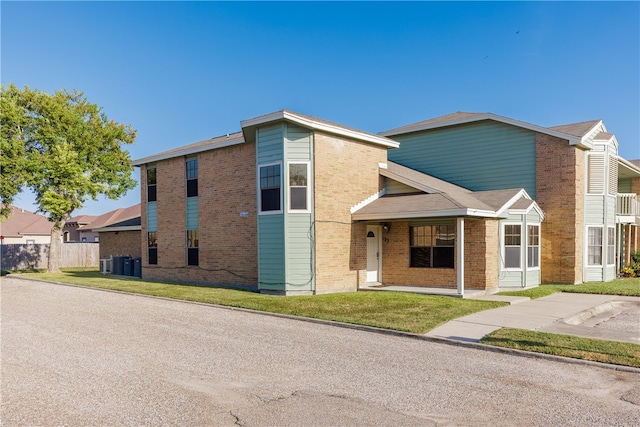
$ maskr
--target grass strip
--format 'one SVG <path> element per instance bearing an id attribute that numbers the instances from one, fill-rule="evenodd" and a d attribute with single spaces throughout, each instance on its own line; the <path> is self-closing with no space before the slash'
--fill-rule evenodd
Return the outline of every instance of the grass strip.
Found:
<path id="1" fill-rule="evenodd" d="M 484 337 L 480 342 L 489 345 L 573 358 L 605 363 L 627 366 L 640 368 L 640 345 L 631 343 L 609 341 L 565 335 L 510 328 L 502 328 Z"/>
<path id="2" fill-rule="evenodd" d="M 419 334 L 423 334 L 450 320 L 480 311 L 499 307 L 506 304 L 499 302 L 474 300 L 398 292 L 361 292 L 339 293 L 309 296 L 270 296 L 248 291 L 206 286 L 174 284 L 107 275 L 103 275 L 96 271 L 65 270 L 61 273 L 36 273 L 23 275 L 36 279 L 59 282 L 90 287 L 115 290 L 169 298 L 243 308 L 261 311 L 321 319 L 382 328 Z"/>
<path id="3" fill-rule="evenodd" d="M 535 288 L 519 291 L 514 291 L 500 292 L 499 295 L 505 295 L 529 297 L 533 299 L 543 297 L 558 292 L 597 294 L 628 296 L 640 296 L 640 278 L 624 278 L 606 282 L 592 282 L 575 285 L 547 284 L 541 285 Z"/>

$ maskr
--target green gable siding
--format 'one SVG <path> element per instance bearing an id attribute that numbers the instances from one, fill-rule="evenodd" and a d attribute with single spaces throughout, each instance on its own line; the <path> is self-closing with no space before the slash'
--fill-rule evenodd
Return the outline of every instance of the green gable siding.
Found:
<path id="1" fill-rule="evenodd" d="M 524 188 L 531 197 L 535 199 L 536 159 L 535 133 L 529 130 L 491 121 L 480 122 L 392 137 L 401 143 L 399 148 L 389 150 L 388 155 L 389 160 L 475 191 L 515 188 Z"/>
<path id="2" fill-rule="evenodd" d="M 394 194 L 418 193 L 422 192 L 419 190 L 399 182 L 385 177 L 384 182 L 385 194 L 389 195 Z"/>

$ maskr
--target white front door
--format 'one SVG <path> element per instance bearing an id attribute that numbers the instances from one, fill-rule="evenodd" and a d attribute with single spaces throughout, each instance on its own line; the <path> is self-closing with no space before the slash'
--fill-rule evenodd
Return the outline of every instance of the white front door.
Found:
<path id="1" fill-rule="evenodd" d="M 380 248 L 379 241 L 380 227 L 368 226 L 367 229 L 367 271 L 366 278 L 367 282 L 379 282 L 380 280 L 379 276 L 380 256 Z"/>

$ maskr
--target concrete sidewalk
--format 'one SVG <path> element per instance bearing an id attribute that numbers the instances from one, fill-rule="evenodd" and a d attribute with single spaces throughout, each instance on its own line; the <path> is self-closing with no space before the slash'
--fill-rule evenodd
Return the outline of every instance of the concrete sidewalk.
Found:
<path id="1" fill-rule="evenodd" d="M 640 297 L 632 297 L 570 293 L 561 292 L 533 300 L 520 297 L 500 297 L 511 303 L 511 305 L 476 313 L 450 321 L 430 331 L 427 336 L 437 337 L 468 342 L 477 342 L 486 335 L 502 327 L 507 327 L 573 335 L 616 341 L 624 341 L 640 344 Z M 620 320 L 612 327 L 602 326 L 605 322 L 620 315 Z M 496 296 L 487 295 L 473 299 L 496 300 Z"/>

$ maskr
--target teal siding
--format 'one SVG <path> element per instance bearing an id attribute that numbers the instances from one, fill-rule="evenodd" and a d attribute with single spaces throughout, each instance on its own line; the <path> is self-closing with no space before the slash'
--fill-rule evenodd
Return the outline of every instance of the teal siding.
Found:
<path id="1" fill-rule="evenodd" d="M 524 287 L 523 284 L 523 271 L 503 271 L 500 273 L 499 286 L 501 288 L 506 288 L 511 287 L 516 288 L 520 288 Z"/>
<path id="2" fill-rule="evenodd" d="M 540 269 L 535 269 L 537 270 L 527 270 L 526 273 L 526 286 L 529 287 L 533 286 L 537 286 L 541 284 L 541 274 Z"/>
<path id="3" fill-rule="evenodd" d="M 289 200 L 289 182 L 285 184 L 284 198 L 285 208 L 285 230 L 286 288 L 287 292 L 309 292 L 315 289 L 314 275 L 313 232 L 313 181 L 312 144 L 313 138 L 310 130 L 288 123 L 285 127 L 284 150 L 284 159 L 286 169 L 289 162 L 308 162 L 307 179 L 307 191 L 309 195 L 309 212 L 288 212 Z"/>
<path id="4" fill-rule="evenodd" d="M 150 232 L 157 231 L 157 202 L 147 202 L 147 231 Z"/>
<path id="5" fill-rule="evenodd" d="M 281 161 L 282 206 L 283 214 L 263 214 L 258 216 L 259 289 L 281 292 L 310 292 L 314 290 L 313 271 L 313 241 L 312 237 L 313 211 L 313 188 L 312 133 L 307 129 L 288 123 L 282 123 L 257 130 L 257 166 Z M 308 183 L 307 190 L 310 196 L 309 212 L 288 212 L 289 201 L 288 162 L 308 162 Z"/>
<path id="6" fill-rule="evenodd" d="M 536 175 L 535 132 L 505 124 L 489 121 L 484 121 L 464 125 L 392 137 L 401 143 L 399 148 L 389 150 L 388 155 L 389 160 L 434 176 L 475 191 L 511 188 L 524 188 L 531 197 L 535 200 L 536 190 L 535 181 Z"/>
<path id="7" fill-rule="evenodd" d="M 256 139 L 257 159 L 258 165 L 275 162 L 282 161 L 283 157 L 283 124 L 278 124 L 258 129 L 257 132 Z"/>
<path id="8" fill-rule="evenodd" d="M 303 161 L 309 161 L 311 158 L 311 141 L 312 137 L 311 132 L 307 129 L 290 124 L 286 124 L 285 148 L 287 161 L 294 161 L 298 160 Z"/>
<path id="9" fill-rule="evenodd" d="M 310 214 L 288 214 L 286 220 L 286 265 L 287 291 L 310 291 L 314 289 L 313 272 L 313 258 L 312 222 Z"/>
<path id="10" fill-rule="evenodd" d="M 260 290 L 285 291 L 285 285 L 284 218 L 283 214 L 268 214 L 266 215 L 258 215 L 258 266 L 259 286 Z M 283 124 L 277 124 L 256 130 L 256 157 L 258 166 L 270 163 L 283 161 Z M 281 168 L 281 178 L 285 177 Z"/>
<path id="11" fill-rule="evenodd" d="M 186 230 L 194 230 L 198 229 L 198 197 L 188 197 L 186 200 Z"/>
<path id="12" fill-rule="evenodd" d="M 258 218 L 258 247 L 259 289 L 285 291 L 285 272 L 284 267 L 285 263 L 284 254 L 284 228 L 283 215 L 260 215 Z"/>

